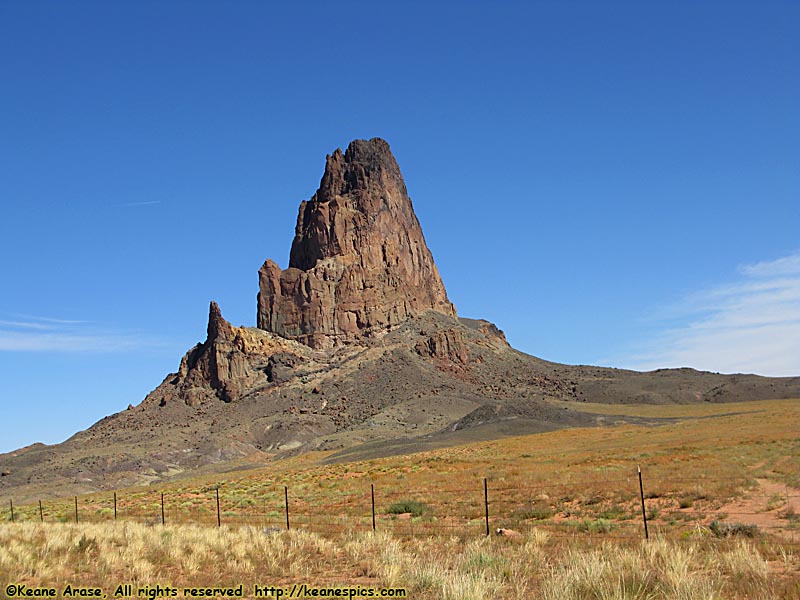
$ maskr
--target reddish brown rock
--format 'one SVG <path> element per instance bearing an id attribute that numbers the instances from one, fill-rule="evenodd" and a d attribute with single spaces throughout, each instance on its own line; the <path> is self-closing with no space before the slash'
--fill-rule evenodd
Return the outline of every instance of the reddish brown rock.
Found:
<path id="1" fill-rule="evenodd" d="M 467 363 L 469 359 L 469 350 L 462 330 L 452 329 L 439 330 L 426 340 L 418 343 L 415 348 L 416 352 L 422 356 L 444 359 L 463 364 Z"/>
<path id="2" fill-rule="evenodd" d="M 235 401 L 258 386 L 263 386 L 270 383 L 281 384 L 293 378 L 298 367 L 308 362 L 307 354 L 312 351 L 307 347 L 255 328 L 235 327 L 223 318 L 218 305 L 213 300 L 210 304 L 206 341 L 196 345 L 183 356 L 177 373 L 171 375 L 145 399 L 145 404 L 155 404 L 162 408 L 176 401 L 191 406 L 201 405 L 211 400 Z"/>
<path id="3" fill-rule="evenodd" d="M 319 189 L 311 199 L 301 203 L 288 269 L 282 270 L 272 260 L 267 260 L 259 272 L 258 327 L 316 348 L 326 348 L 380 335 L 414 316 L 430 311 L 456 316 L 422 233 L 398 166 L 386 142 L 378 138 L 353 141 L 344 154 L 338 149 L 329 157 Z"/>
<path id="4" fill-rule="evenodd" d="M 210 387 L 221 399 L 227 402 L 233 401 L 238 397 L 243 385 L 247 383 L 251 376 L 248 357 L 242 352 L 233 327 L 222 316 L 218 304 L 212 301 L 210 305 L 206 342 L 197 345 L 184 356 L 180 365 L 178 376 L 186 393 L 187 404 L 194 404 L 202 399 L 200 391 Z"/>
<path id="5" fill-rule="evenodd" d="M 489 337 L 494 338 L 503 346 L 510 347 L 503 331 L 499 329 L 496 325 L 488 321 L 482 320 L 478 320 L 479 325 L 478 330 L 485 335 Z"/>
<path id="6" fill-rule="evenodd" d="M 163 407 L 172 396 L 177 397 L 192 406 L 216 397 L 226 402 L 235 401 L 246 390 L 256 384 L 266 382 L 266 376 L 260 367 L 265 357 L 280 351 L 280 347 L 268 339 L 260 339 L 245 328 L 234 327 L 223 318 L 216 302 L 211 301 L 206 341 L 197 345 L 183 356 L 178 372 L 169 386 L 165 391 L 159 405 Z M 158 388 L 153 394 L 159 393 Z"/>

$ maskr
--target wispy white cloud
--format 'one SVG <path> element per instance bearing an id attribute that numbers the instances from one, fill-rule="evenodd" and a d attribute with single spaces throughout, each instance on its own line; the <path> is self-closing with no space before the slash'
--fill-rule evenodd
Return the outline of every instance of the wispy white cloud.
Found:
<path id="1" fill-rule="evenodd" d="M 773 261 L 756 263 L 751 265 L 744 265 L 739 268 L 743 274 L 754 277 L 771 277 L 785 275 L 792 275 L 797 276 L 800 272 L 800 252 Z"/>
<path id="2" fill-rule="evenodd" d="M 0 320 L 0 351 L 19 352 L 122 352 L 162 344 L 156 340 L 135 332 L 114 331 L 108 328 L 104 329 L 85 321 L 79 321 L 46 317 L 30 317 L 14 320 Z"/>
<path id="3" fill-rule="evenodd" d="M 44 323 L 34 322 L 12 321 L 0 320 L 0 328 L 20 328 L 25 329 L 48 330 L 52 329 L 53 325 Z"/>
<path id="4" fill-rule="evenodd" d="M 738 280 L 690 295 L 666 311 L 660 311 L 657 318 L 667 324 L 661 334 L 643 344 L 639 351 L 618 362 L 629 368 L 648 370 L 656 368 L 689 366 L 700 369 L 730 373 L 745 372 L 776 376 L 800 375 L 800 252 L 775 260 L 740 266 Z"/>
<path id="5" fill-rule="evenodd" d="M 64 325 L 70 325 L 87 324 L 91 322 L 84 320 L 67 319 L 42 316 L 17 313 L 12 315 L 14 319 L 27 321 L 28 322 Z"/>

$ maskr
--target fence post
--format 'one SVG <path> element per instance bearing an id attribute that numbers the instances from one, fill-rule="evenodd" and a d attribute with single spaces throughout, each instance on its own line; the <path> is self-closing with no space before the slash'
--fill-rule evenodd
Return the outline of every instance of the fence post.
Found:
<path id="1" fill-rule="evenodd" d="M 114 519 L 116 522 L 117 518 L 117 495 L 115 491 L 113 495 L 114 507 Z"/>
<path id="2" fill-rule="evenodd" d="M 161 516 L 162 526 L 166 525 L 165 524 L 165 520 L 164 501 L 164 494 L 162 491 L 161 496 Z"/>
<path id="3" fill-rule="evenodd" d="M 639 481 L 640 495 L 642 514 L 645 535 L 645 539 L 648 540 L 649 538 L 645 505 L 643 492 L 642 473 L 639 465 L 637 465 L 638 479 Z"/>
<path id="4" fill-rule="evenodd" d="M 40 522 L 44 523 L 43 518 L 43 509 L 41 500 L 38 501 L 39 506 L 40 518 Z"/>
<path id="5" fill-rule="evenodd" d="M 13 504 L 13 500 L 9 499 L 10 504 L 11 518 L 12 523 L 15 522 L 15 518 Z"/>
<path id="6" fill-rule="evenodd" d="M 486 478 L 484 478 L 484 495 L 485 513 L 485 517 L 486 535 L 488 536 L 490 535 L 489 522 L 488 493 L 488 482 Z"/>
<path id="7" fill-rule="evenodd" d="M 787 511 L 787 518 L 791 512 L 791 508 L 789 491 L 788 484 L 785 484 L 785 491 Z M 794 544 L 794 528 L 790 527 L 792 533 L 791 540 L 792 544 Z M 789 522 L 789 523 L 791 527 L 791 522 Z"/>
<path id="8" fill-rule="evenodd" d="M 285 505 L 286 525 L 287 531 L 290 530 L 289 512 L 288 497 L 288 487 L 284 485 L 285 499 Z"/>
<path id="9" fill-rule="evenodd" d="M 216 487 L 216 505 L 217 515 L 218 527 L 221 527 L 220 504 L 219 495 L 219 487 Z"/>
<path id="10" fill-rule="evenodd" d="M 75 521 L 76 525 L 79 521 L 78 518 L 78 501 L 77 496 L 74 497 L 75 513 Z"/>
<path id="11" fill-rule="evenodd" d="M 372 518 L 372 527 L 373 533 L 376 529 L 375 506 L 374 484 L 371 484 L 371 496 Z"/>

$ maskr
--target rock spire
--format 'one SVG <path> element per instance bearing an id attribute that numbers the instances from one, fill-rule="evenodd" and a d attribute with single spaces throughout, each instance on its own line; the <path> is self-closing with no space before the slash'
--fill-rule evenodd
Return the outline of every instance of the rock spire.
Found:
<path id="1" fill-rule="evenodd" d="M 387 142 L 375 139 L 352 141 L 344 154 L 339 148 L 326 158 L 326 167 L 318 190 L 310 200 L 301 202 L 288 269 L 282 270 L 272 260 L 267 260 L 259 271 L 257 327 L 316 348 L 326 348 L 380 335 L 411 317 L 431 310 L 455 317 L 456 309 L 450 302 L 412 206 L 400 170 Z"/>

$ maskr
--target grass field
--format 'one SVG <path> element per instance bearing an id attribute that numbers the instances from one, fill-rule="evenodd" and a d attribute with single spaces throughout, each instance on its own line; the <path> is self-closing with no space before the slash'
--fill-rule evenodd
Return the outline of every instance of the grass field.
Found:
<path id="1" fill-rule="evenodd" d="M 104 492 L 78 498 L 80 523 L 74 525 L 74 498 L 15 508 L 15 522 L 0 526 L 0 583 L 109 585 L 119 583 L 197 585 L 270 582 L 405 587 L 413 598 L 800 598 L 800 531 L 797 519 L 800 477 L 800 400 L 734 404 L 674 406 L 582 406 L 591 412 L 676 420 L 656 427 L 627 425 L 558 431 L 355 463 L 319 465 L 328 454 L 317 453 L 277 462 L 263 469 L 175 482 L 161 486 L 116 491 L 119 522 L 114 523 L 113 494 Z M 484 477 L 487 481 L 490 529 L 511 528 L 516 536 L 485 536 Z M 645 543 L 636 466 L 641 464 L 650 540 Z M 376 533 L 372 532 L 371 485 L 375 492 Z M 219 487 L 221 527 L 217 529 L 216 489 Z M 292 531 L 285 530 L 287 495 Z M 161 493 L 167 527 L 161 527 Z M 10 521 L 8 506 L 0 518 Z"/>
<path id="2" fill-rule="evenodd" d="M 300 530 L 267 535 L 255 528 L 204 528 L 193 526 L 150 527 L 132 523 L 57 525 L 25 524 L 0 527 L 0 541 L 5 550 L 0 556 L 0 580 L 42 586 L 100 586 L 110 598 L 116 585 L 193 587 L 243 585 L 245 597 L 253 597 L 253 585 L 288 586 L 298 582 L 337 587 L 405 588 L 410 598 L 466 600 L 489 598 L 543 598 L 547 599 L 624 598 L 704 599 L 711 598 L 794 598 L 799 590 L 796 576 L 797 556 L 776 547 L 769 551 L 755 543 L 741 540 L 721 545 L 699 541 L 684 543 L 657 540 L 627 544 L 553 543 L 546 532 L 534 530 L 517 538 L 480 537 L 473 539 L 428 536 L 402 540 L 386 533 L 355 533 L 329 538 Z"/>

